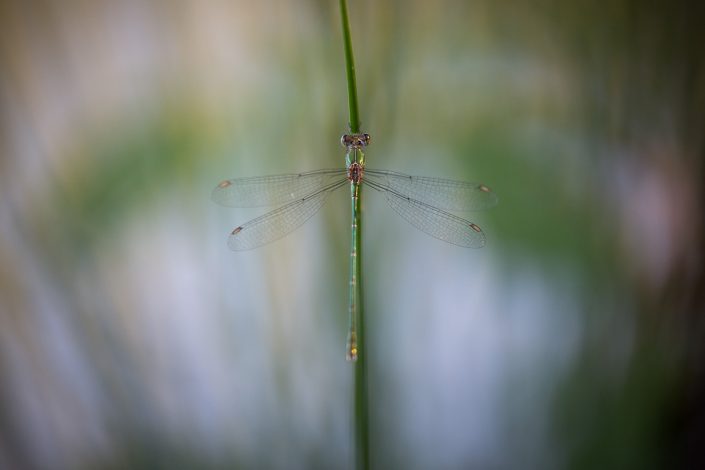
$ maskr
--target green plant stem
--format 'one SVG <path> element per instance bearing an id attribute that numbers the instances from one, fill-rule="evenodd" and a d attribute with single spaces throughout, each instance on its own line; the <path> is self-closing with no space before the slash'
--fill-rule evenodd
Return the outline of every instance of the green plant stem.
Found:
<path id="1" fill-rule="evenodd" d="M 349 124 L 351 133 L 360 133 L 360 124 L 358 106 L 355 69 L 353 53 L 347 8 L 347 0 L 340 0 L 340 4 L 342 27 L 345 55 L 348 90 L 349 112 L 350 119 Z"/>
<path id="2" fill-rule="evenodd" d="M 354 274 L 354 282 L 351 303 L 355 308 L 356 321 L 357 359 L 353 362 L 354 372 L 354 432 L 356 469 L 369 469 L 369 423 L 368 400 L 367 363 L 367 351 L 365 329 L 364 307 L 361 268 L 361 246 L 362 222 L 360 202 L 362 185 L 350 185 L 353 193 L 353 223 L 354 227 L 352 244 L 355 256 L 351 258 L 351 270 Z"/>
<path id="3" fill-rule="evenodd" d="M 362 252 L 361 235 L 362 231 L 361 216 L 361 186 L 353 184 L 351 188 L 352 192 L 352 204 L 353 232 L 352 249 L 356 256 L 351 256 L 352 289 L 351 294 L 351 308 L 356 318 L 352 319 L 356 324 L 357 354 L 357 360 L 352 362 L 354 369 L 354 429 L 355 465 L 357 469 L 368 469 L 370 461 L 369 436 L 368 389 L 367 374 L 367 350 L 365 338 L 364 306 L 362 292 Z M 341 19 L 344 44 L 350 120 L 349 124 L 351 133 L 360 133 L 360 128 L 354 60 L 348 16 L 346 0 L 340 0 Z"/>

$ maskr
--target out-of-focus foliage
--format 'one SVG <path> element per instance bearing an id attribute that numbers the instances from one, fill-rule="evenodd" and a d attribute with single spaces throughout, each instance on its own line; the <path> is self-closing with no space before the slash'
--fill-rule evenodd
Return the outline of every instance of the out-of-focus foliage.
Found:
<path id="1" fill-rule="evenodd" d="M 260 251 L 228 252 L 225 241 L 233 226 L 263 212 L 218 208 L 207 199 L 213 186 L 224 178 L 342 166 L 344 156 L 337 139 L 346 130 L 347 100 L 337 2 L 251 2 L 35 1 L 0 2 L 0 468 L 344 468 L 350 466 L 351 375 L 344 359 L 350 208 L 343 191 L 302 229 Z M 369 166 L 487 183 L 501 196 L 497 209 L 468 216 L 487 232 L 488 247 L 475 251 L 444 245 L 399 220 L 373 190 L 364 193 L 364 288 L 370 340 L 373 462 L 379 468 L 694 468 L 705 466 L 705 383 L 701 361 L 705 340 L 703 198 L 705 142 L 705 10 L 691 2 L 425 1 L 380 1 L 349 2 L 363 126 L 374 138 L 367 157 Z"/>

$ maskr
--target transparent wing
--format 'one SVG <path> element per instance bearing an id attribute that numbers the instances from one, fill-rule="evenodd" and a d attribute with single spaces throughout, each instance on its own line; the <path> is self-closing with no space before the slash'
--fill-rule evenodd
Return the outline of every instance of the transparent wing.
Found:
<path id="1" fill-rule="evenodd" d="M 480 227 L 473 223 L 418 200 L 403 195 L 393 190 L 379 185 L 375 182 L 369 180 L 362 180 L 371 187 L 384 193 L 391 207 L 400 215 L 415 227 L 432 236 L 446 242 L 464 247 L 477 248 L 483 247 L 485 243 L 485 236 Z"/>
<path id="2" fill-rule="evenodd" d="M 321 189 L 346 174 L 346 170 L 343 168 L 319 170 L 296 174 L 291 174 L 251 177 L 225 180 L 218 184 L 212 192 L 212 200 L 222 205 L 232 207 L 258 207 L 276 205 L 298 200 Z"/>
<path id="3" fill-rule="evenodd" d="M 378 186 L 392 190 L 401 195 L 405 195 L 417 201 L 448 211 L 469 211 L 486 209 L 495 206 L 498 201 L 497 195 L 488 187 L 480 183 L 466 182 L 432 177 L 412 176 L 396 172 L 384 170 L 365 169 L 364 177 L 375 182 Z"/>
<path id="4" fill-rule="evenodd" d="M 319 210 L 330 193 L 346 184 L 348 179 L 342 179 L 307 196 L 287 204 L 235 228 L 231 233 L 228 240 L 228 245 L 231 250 L 238 251 L 247 250 L 261 246 L 283 237 L 299 227 Z"/>

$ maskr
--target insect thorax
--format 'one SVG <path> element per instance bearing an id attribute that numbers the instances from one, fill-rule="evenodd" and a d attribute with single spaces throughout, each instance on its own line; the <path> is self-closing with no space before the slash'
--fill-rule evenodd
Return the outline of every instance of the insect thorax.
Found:
<path id="1" fill-rule="evenodd" d="M 362 176 L 362 168 L 364 168 L 364 155 L 363 148 L 367 146 L 370 142 L 370 135 L 365 133 L 359 133 L 357 134 L 344 134 L 341 138 L 341 144 L 346 150 L 346 164 L 348 168 L 348 178 L 352 181 L 358 184 Z M 359 173 L 359 177 L 356 177 L 351 170 L 353 164 L 358 165 L 359 169 L 353 170 Z"/>
<path id="2" fill-rule="evenodd" d="M 354 162 L 348 165 L 348 180 L 355 184 L 359 185 L 362 180 L 364 172 L 364 165 L 357 162 Z"/>

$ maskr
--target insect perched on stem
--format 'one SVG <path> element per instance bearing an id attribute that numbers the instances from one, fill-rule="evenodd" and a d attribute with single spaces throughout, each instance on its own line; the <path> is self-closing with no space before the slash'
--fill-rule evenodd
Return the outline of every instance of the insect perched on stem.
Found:
<path id="1" fill-rule="evenodd" d="M 242 178 L 221 181 L 212 192 L 212 199 L 217 203 L 232 207 L 253 207 L 276 205 L 281 206 L 235 228 L 229 236 L 228 245 L 234 251 L 253 249 L 279 239 L 299 227 L 319 210 L 332 192 L 349 184 L 351 191 L 352 218 L 351 231 L 352 239 L 350 285 L 351 296 L 349 313 L 350 319 L 347 354 L 352 361 L 357 357 L 356 324 L 356 313 L 358 298 L 356 286 L 359 278 L 359 264 L 356 260 L 359 243 L 360 213 L 360 186 L 364 185 L 384 194 L 391 208 L 418 229 L 445 242 L 469 248 L 479 248 L 485 245 L 485 235 L 477 224 L 451 213 L 487 209 L 497 204 L 498 198 L 487 185 L 432 177 L 412 176 L 392 171 L 366 168 L 364 150 L 370 142 L 369 134 L 344 134 L 340 140 L 346 151 L 346 168 L 316 170 L 302 173 Z"/>

